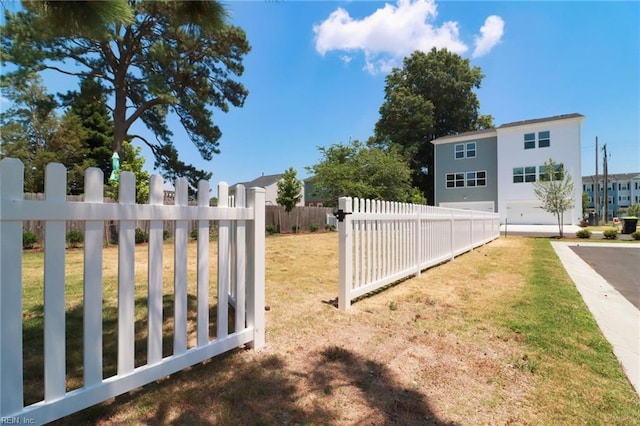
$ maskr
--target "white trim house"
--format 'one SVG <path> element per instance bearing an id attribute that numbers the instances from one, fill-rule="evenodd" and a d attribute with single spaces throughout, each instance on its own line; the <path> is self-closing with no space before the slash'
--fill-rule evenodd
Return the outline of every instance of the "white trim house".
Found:
<path id="1" fill-rule="evenodd" d="M 499 212 L 501 223 L 522 224 L 557 224 L 556 217 L 542 210 L 540 201 L 535 196 L 533 182 L 540 179 L 543 164 L 550 158 L 563 165 L 564 172 L 571 174 L 575 187 L 574 208 L 565 213 L 564 224 L 578 224 L 581 214 L 582 187 L 580 137 L 584 116 L 580 114 L 568 114 L 504 124 L 495 128 L 442 137 L 432 141 L 434 145 L 435 182 L 434 205 L 448 207 Z"/>

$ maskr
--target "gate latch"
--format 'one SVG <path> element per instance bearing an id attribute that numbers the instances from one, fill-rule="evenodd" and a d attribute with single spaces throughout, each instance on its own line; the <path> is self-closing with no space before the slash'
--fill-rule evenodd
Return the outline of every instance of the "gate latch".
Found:
<path id="1" fill-rule="evenodd" d="M 333 212 L 334 216 L 336 217 L 339 222 L 343 222 L 347 214 L 353 214 L 350 212 L 346 212 L 342 209 L 340 209 L 338 210 Z"/>

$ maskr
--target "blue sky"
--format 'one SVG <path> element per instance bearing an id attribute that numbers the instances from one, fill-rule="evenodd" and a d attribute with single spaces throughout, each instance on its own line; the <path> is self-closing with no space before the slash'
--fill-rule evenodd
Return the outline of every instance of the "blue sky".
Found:
<path id="1" fill-rule="evenodd" d="M 600 148 L 605 142 L 610 153 L 609 172 L 640 172 L 640 2 L 486 2 L 403 0 L 398 2 L 358 1 L 345 2 L 323 1 L 226 1 L 231 16 L 230 22 L 246 30 L 253 51 L 244 59 L 245 73 L 240 79 L 250 92 L 244 107 L 226 113 L 216 112 L 215 119 L 223 133 L 220 143 L 221 153 L 208 163 L 201 159 L 177 123 L 174 131 L 182 159 L 213 172 L 212 185 L 222 180 L 231 184 L 254 179 L 262 174 L 276 174 L 294 166 L 301 178 L 309 177 L 305 168 L 321 160 L 317 147 L 357 139 L 364 141 L 372 134 L 384 96 L 385 77 L 392 66 L 401 66 L 403 56 L 417 49 L 428 51 L 432 46 L 449 48 L 481 68 L 485 77 L 478 92 L 481 113 L 493 115 L 496 124 L 576 112 L 584 115 L 581 152 L 583 175 L 593 174 L 595 169 L 595 137 L 599 137 Z M 153 163 L 151 155 L 145 151 L 149 168 Z"/>

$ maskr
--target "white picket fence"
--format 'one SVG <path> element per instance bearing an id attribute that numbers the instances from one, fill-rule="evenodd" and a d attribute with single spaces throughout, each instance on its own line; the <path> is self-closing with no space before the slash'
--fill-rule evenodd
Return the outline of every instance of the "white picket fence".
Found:
<path id="1" fill-rule="evenodd" d="M 375 290 L 413 275 L 418 276 L 422 270 L 451 259 L 458 255 L 499 237 L 499 214 L 493 213 L 443 208 L 422 205 L 355 199 L 343 196 L 339 201 L 338 215 L 342 212 L 342 221 L 338 221 L 339 239 L 339 289 L 338 304 L 340 309 L 345 310 L 349 308 L 351 301 Z"/>
<path id="2" fill-rule="evenodd" d="M 0 164 L 0 423 L 44 424 L 138 387 L 245 344 L 257 348 L 264 346 L 265 332 L 264 303 L 265 258 L 264 189 L 250 188 L 246 197 L 243 190 L 239 190 L 231 208 L 228 204 L 228 186 L 224 183 L 219 184 L 219 206 L 209 207 L 209 184 L 200 181 L 197 206 L 188 206 L 187 180 L 176 180 L 176 205 L 163 205 L 163 179 L 158 175 L 151 176 L 149 204 L 135 205 L 135 178 L 132 173 L 122 172 L 118 205 L 103 203 L 103 173 L 98 169 L 88 169 L 85 176 L 85 202 L 66 202 L 66 169 L 60 164 L 47 164 L 45 176 L 45 200 L 23 200 L 24 167 L 19 160 L 6 158 Z M 22 223 L 26 220 L 45 220 L 44 261 L 44 400 L 24 406 L 23 348 L 23 330 Z M 65 316 L 65 221 L 84 220 L 83 337 L 83 387 L 70 391 L 66 391 Z M 104 221 L 120 221 L 118 244 L 117 375 L 103 379 L 103 225 Z M 150 220 L 148 259 L 141 260 L 148 264 L 148 301 L 147 364 L 134 367 L 135 324 L 134 295 L 135 255 L 135 220 Z M 174 301 L 173 354 L 163 357 L 163 221 L 175 221 L 173 297 Z M 187 319 L 187 222 L 198 220 L 197 259 L 197 325 L 195 346 L 188 348 Z M 214 339 L 209 336 L 210 317 L 209 285 L 217 285 L 209 276 L 210 259 L 209 254 L 210 221 L 218 221 L 217 286 L 217 332 Z M 229 303 L 235 306 L 235 330 L 229 331 Z"/>

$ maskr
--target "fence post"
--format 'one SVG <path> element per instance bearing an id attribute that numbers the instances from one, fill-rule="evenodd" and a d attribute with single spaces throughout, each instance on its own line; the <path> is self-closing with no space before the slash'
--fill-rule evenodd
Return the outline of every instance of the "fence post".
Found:
<path id="1" fill-rule="evenodd" d="M 247 230 L 248 237 L 247 258 L 247 327 L 253 327 L 253 340 L 249 345 L 255 349 L 259 349 L 265 345 L 265 249 L 265 188 L 252 187 L 248 191 L 247 206 L 254 211 L 254 218 Z"/>
<path id="2" fill-rule="evenodd" d="M 349 308 L 351 301 L 352 277 L 352 223 L 351 216 L 348 214 L 352 212 L 352 199 L 349 197 L 339 197 L 339 209 L 346 214 L 342 220 L 338 222 L 339 238 L 339 288 L 338 305 L 339 309 L 344 310 Z"/>
<path id="3" fill-rule="evenodd" d="M 22 265 L 22 221 L 2 221 L 3 214 L 0 214 L 0 363 L 0 418 L 8 418 L 12 414 L 23 410 L 23 367 L 22 320 L 22 268 L 16 265 Z M 24 165 L 17 159 L 6 158 L 0 161 L 0 207 L 23 199 L 24 179 Z"/>

